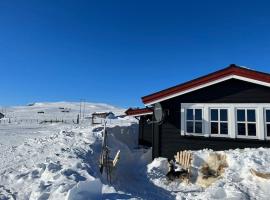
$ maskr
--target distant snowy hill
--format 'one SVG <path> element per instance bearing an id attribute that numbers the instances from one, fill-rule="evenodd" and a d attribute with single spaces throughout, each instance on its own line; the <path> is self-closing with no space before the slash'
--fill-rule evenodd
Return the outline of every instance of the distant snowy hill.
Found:
<path id="1" fill-rule="evenodd" d="M 19 120 L 24 119 L 48 119 L 52 118 L 53 119 L 57 118 L 62 119 L 76 119 L 77 115 L 81 112 L 82 116 L 90 116 L 94 112 L 108 112 L 110 111 L 118 115 L 124 114 L 125 109 L 120 108 L 110 105 L 101 103 L 77 102 L 55 102 L 51 103 L 34 103 L 27 106 L 21 106 L 9 107 L 5 109 L 6 113 L 6 117 L 14 119 L 15 118 Z"/>
<path id="2" fill-rule="evenodd" d="M 83 103 L 77 102 L 54 102 L 52 103 L 35 103 L 30 106 L 20 106 L 8 107 L 4 109 L 6 117 L 0 120 L 0 144 L 11 144 L 15 145 L 23 142 L 25 138 L 39 137 L 49 135 L 53 131 L 59 131 L 63 129 L 63 127 L 73 126 L 77 119 L 77 115 L 79 114 L 81 108 L 81 122 L 90 125 L 91 121 L 88 119 L 83 119 L 90 116 L 94 112 L 112 112 L 118 115 L 123 115 L 125 110 L 125 109 L 116 107 L 111 105 L 100 103 L 91 103 L 87 102 Z M 58 120 L 66 123 L 41 124 L 41 122 L 51 120 L 55 121 Z"/>

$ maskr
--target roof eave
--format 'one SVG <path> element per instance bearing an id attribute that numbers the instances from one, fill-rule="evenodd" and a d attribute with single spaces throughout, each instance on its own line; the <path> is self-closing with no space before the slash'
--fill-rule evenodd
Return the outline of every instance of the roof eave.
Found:
<path id="1" fill-rule="evenodd" d="M 259 72 L 252 70 L 236 66 L 237 65 L 230 65 L 230 66 L 226 68 L 199 78 L 193 80 L 167 89 L 142 97 L 142 100 L 145 105 L 151 105 L 155 103 L 160 102 L 169 98 L 171 98 L 185 94 L 189 92 L 197 90 L 196 88 L 200 89 L 201 84 L 202 85 L 208 85 L 208 83 L 214 82 L 218 83 L 223 81 L 227 79 L 235 78 L 240 79 L 239 77 L 242 77 L 248 79 L 254 80 L 258 82 L 257 84 L 261 84 L 266 83 L 265 85 L 269 87 L 270 79 L 270 75 L 265 73 Z M 222 80 L 220 81 L 217 80 Z"/>

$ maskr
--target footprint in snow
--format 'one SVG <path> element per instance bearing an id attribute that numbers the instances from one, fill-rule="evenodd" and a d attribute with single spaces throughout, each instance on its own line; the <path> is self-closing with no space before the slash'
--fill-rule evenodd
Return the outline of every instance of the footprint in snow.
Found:
<path id="1" fill-rule="evenodd" d="M 40 178 L 40 171 L 39 170 L 35 170 L 31 172 L 31 178 L 35 179 L 36 178 Z"/>
<path id="2" fill-rule="evenodd" d="M 23 180 L 27 179 L 29 174 L 31 173 L 29 172 L 25 172 L 27 173 L 21 173 L 23 174 L 16 175 L 15 179 L 19 180 L 17 179 L 23 179 Z"/>
<path id="3" fill-rule="evenodd" d="M 50 196 L 50 193 L 45 193 L 41 194 L 41 196 L 36 200 L 48 200 Z"/>
<path id="4" fill-rule="evenodd" d="M 50 187 L 51 189 L 52 183 L 50 182 L 46 183 L 43 181 L 41 181 L 39 187 L 38 186 L 39 191 L 48 192 L 50 192 Z"/>
<path id="5" fill-rule="evenodd" d="M 71 169 L 67 169 L 61 172 L 61 173 L 69 179 L 71 179 L 77 182 L 80 181 L 85 181 L 86 179 L 86 178 L 82 176 L 77 172 Z"/>
<path id="6" fill-rule="evenodd" d="M 51 173 L 55 173 L 61 170 L 62 168 L 62 164 L 61 166 L 60 162 L 56 162 L 58 163 L 49 163 L 47 167 L 48 171 L 53 172 Z"/>

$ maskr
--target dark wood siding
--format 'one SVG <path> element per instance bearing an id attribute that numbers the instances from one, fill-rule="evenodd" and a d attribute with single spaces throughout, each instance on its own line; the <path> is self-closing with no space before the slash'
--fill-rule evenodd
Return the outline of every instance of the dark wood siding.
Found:
<path id="1" fill-rule="evenodd" d="M 240 139 L 220 138 L 214 137 L 210 138 L 194 136 L 182 136 L 175 131 L 171 130 L 165 133 L 169 135 L 167 138 L 161 138 L 163 139 L 161 143 L 162 143 L 161 149 L 160 156 L 165 157 L 171 159 L 173 159 L 173 157 L 177 151 L 188 150 L 193 150 L 210 149 L 218 151 L 221 150 L 237 149 L 238 148 L 242 149 L 243 148 L 253 148 L 266 147 L 270 148 L 270 141 L 266 141 L 246 139 Z"/>
<path id="2" fill-rule="evenodd" d="M 160 156 L 161 155 L 160 151 L 161 153 L 160 142 L 161 142 L 160 135 L 160 129 L 161 129 L 160 125 L 159 125 L 155 123 L 153 125 L 153 138 L 152 153 L 152 157 L 155 158 Z"/>
<path id="3" fill-rule="evenodd" d="M 170 158 L 174 155 L 176 151 L 183 149 L 190 149 L 192 150 L 206 148 L 210 148 L 215 150 L 219 150 L 233 148 L 237 148 L 265 146 L 269 146 L 269 142 L 251 140 L 227 139 L 207 138 L 195 137 L 191 139 L 180 135 L 181 117 L 180 113 L 181 107 L 181 103 L 270 103 L 270 88 L 247 82 L 234 79 L 232 79 L 190 93 L 161 102 L 164 110 L 168 110 L 168 114 L 165 119 L 163 124 L 159 126 L 159 140 L 161 141 L 155 142 L 159 145 L 154 144 L 153 148 L 153 152 L 157 152 L 153 156 L 155 157 L 162 156 Z M 159 147 L 159 152 L 155 149 Z"/>
<path id="4" fill-rule="evenodd" d="M 152 115 L 148 115 L 146 116 L 142 116 L 140 117 L 139 126 L 139 144 L 142 145 L 148 146 L 152 146 L 152 124 L 150 124 L 146 121 L 148 120 L 152 121 Z"/>

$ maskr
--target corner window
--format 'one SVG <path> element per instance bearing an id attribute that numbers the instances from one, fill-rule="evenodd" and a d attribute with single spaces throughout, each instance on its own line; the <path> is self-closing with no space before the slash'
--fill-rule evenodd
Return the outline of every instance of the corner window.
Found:
<path id="1" fill-rule="evenodd" d="M 266 131 L 266 136 L 269 137 L 270 137 L 270 109 L 266 109 L 265 112 L 265 117 Z"/>
<path id="2" fill-rule="evenodd" d="M 256 110 L 254 109 L 237 109 L 237 132 L 238 136 L 255 136 L 257 135 L 256 131 Z"/>
<path id="3" fill-rule="evenodd" d="M 189 133 L 197 133 L 202 134 L 203 128 L 202 111 L 202 109 L 186 109 L 186 132 Z"/>
<path id="4" fill-rule="evenodd" d="M 210 124 L 211 134 L 216 135 L 228 135 L 228 110 L 226 109 L 221 109 L 215 108 L 210 110 Z"/>

